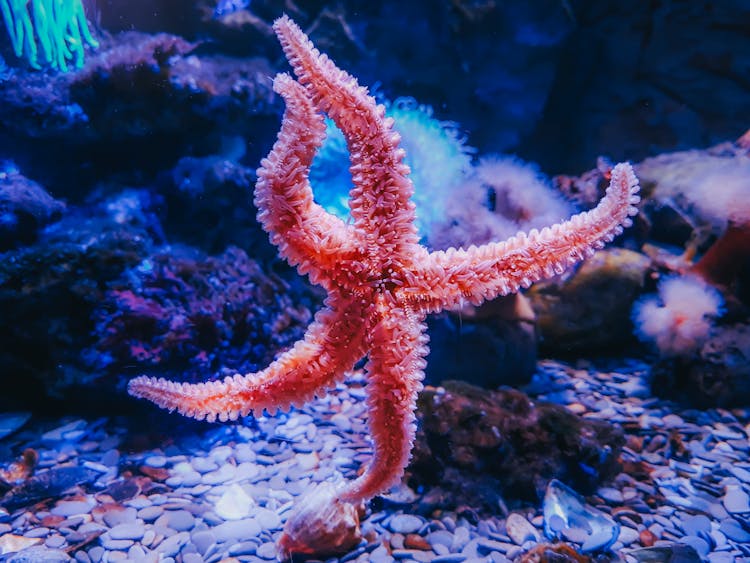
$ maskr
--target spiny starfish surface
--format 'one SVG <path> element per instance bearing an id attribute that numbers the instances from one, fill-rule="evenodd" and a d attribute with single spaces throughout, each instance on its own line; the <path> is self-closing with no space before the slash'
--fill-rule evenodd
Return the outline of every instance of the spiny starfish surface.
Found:
<path id="1" fill-rule="evenodd" d="M 357 81 L 316 50 L 305 34 L 286 16 L 275 21 L 274 28 L 297 79 L 282 73 L 275 78 L 274 87 L 288 105 L 277 141 L 259 169 L 255 195 L 258 218 L 283 257 L 327 291 L 327 300 L 302 340 L 259 373 L 232 376 L 212 383 L 183 384 L 141 376 L 130 381 L 129 393 L 191 417 L 210 420 L 234 420 L 249 413 L 301 405 L 330 388 L 366 354 L 368 422 L 374 449 L 372 461 L 360 477 L 344 485 L 323 487 L 302 501 L 288 520 L 279 544 L 282 551 L 316 553 L 336 550 L 357 539 L 354 506 L 388 489 L 402 478 L 415 434 L 415 407 L 428 351 L 424 320 L 428 313 L 474 304 L 527 287 L 536 280 L 557 274 L 601 247 L 628 226 L 636 210 L 638 182 L 629 164 L 615 165 L 606 195 L 595 209 L 577 215 L 560 224 L 478 247 L 431 252 L 419 244 L 409 171 L 392 120 Z M 324 113 L 331 117 L 347 139 L 353 184 L 350 194 L 351 223 L 345 223 L 316 205 L 308 179 L 312 158 L 324 139 Z"/>

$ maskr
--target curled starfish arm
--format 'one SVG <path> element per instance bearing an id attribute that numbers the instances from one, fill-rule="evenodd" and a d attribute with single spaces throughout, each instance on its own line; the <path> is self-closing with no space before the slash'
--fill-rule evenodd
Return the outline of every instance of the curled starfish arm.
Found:
<path id="1" fill-rule="evenodd" d="M 229 376 L 220 381 L 191 384 L 144 376 L 137 377 L 129 382 L 128 390 L 131 395 L 149 400 L 162 408 L 201 420 L 235 420 L 252 412 L 260 413 L 264 409 L 270 412 L 303 404 L 333 385 L 364 355 L 363 307 L 356 302 L 339 302 L 329 298 L 327 307 L 317 313 L 314 321 L 308 328 L 305 337 L 281 355 L 265 369 L 253 374 Z"/>
<path id="2" fill-rule="evenodd" d="M 368 235 L 370 241 L 383 249 L 383 255 L 401 251 L 401 244 L 417 245 L 418 235 L 414 224 L 415 206 L 410 199 L 413 192 L 413 186 L 408 178 L 409 168 L 403 163 L 404 151 L 399 147 L 400 137 L 393 129 L 393 120 L 384 116 L 386 109 L 369 95 L 366 88 L 359 86 L 356 79 L 336 66 L 325 54 L 321 54 L 296 24 L 284 15 L 273 23 L 284 51 L 300 83 L 304 85 L 318 109 L 329 115 L 345 135 L 350 153 L 353 188 L 350 194 L 350 211 L 355 225 Z"/>
<path id="3" fill-rule="evenodd" d="M 362 475 L 343 489 L 339 496 L 342 501 L 356 503 L 382 493 L 400 480 L 408 463 L 416 431 L 415 414 L 417 395 L 422 388 L 423 373 L 426 363 L 425 358 L 428 353 L 426 329 L 422 315 L 407 308 L 392 304 L 388 313 L 381 318 L 368 339 L 369 354 L 366 369 L 368 381 L 367 386 L 368 425 L 372 436 L 374 451 L 372 460 Z"/>
<path id="4" fill-rule="evenodd" d="M 314 201 L 308 177 L 313 158 L 325 135 L 325 127 L 322 116 L 315 109 L 304 88 L 287 74 L 279 74 L 274 81 L 274 90 L 284 98 L 287 106 L 278 139 L 267 158 L 263 159 L 259 169 L 254 202 L 259 210 L 258 218 L 264 228 L 270 235 L 271 242 L 279 247 L 279 252 L 303 274 L 310 274 L 311 282 L 326 285 L 331 273 L 343 259 L 355 257 L 357 252 L 349 227 L 338 218 L 328 213 Z"/>
<path id="5" fill-rule="evenodd" d="M 543 229 L 519 234 L 503 242 L 430 253 L 422 258 L 405 297 L 421 304 L 428 311 L 459 307 L 466 302 L 477 304 L 500 295 L 514 293 L 538 280 L 560 274 L 573 264 L 591 255 L 632 224 L 631 217 L 637 213 L 636 205 L 639 201 L 637 179 L 629 163 L 620 163 L 612 171 L 610 184 L 604 197 L 594 209 L 577 214 L 569 220 Z"/>

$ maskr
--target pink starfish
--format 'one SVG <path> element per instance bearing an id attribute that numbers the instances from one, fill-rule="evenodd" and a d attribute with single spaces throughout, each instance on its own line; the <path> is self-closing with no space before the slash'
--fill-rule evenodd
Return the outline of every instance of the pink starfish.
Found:
<path id="1" fill-rule="evenodd" d="M 424 320 L 427 314 L 516 292 L 541 278 L 558 274 L 613 239 L 636 212 L 638 182 L 629 164 L 615 166 L 607 193 L 596 208 L 538 232 L 521 233 L 505 241 L 464 249 L 430 252 L 419 244 L 415 224 L 415 206 L 410 200 L 413 190 L 392 120 L 384 117 L 384 109 L 350 76 L 317 51 L 303 32 L 286 16 L 275 21 L 274 28 L 298 80 L 280 73 L 273 86 L 288 104 L 277 142 L 259 169 L 255 197 L 259 219 L 284 258 L 327 290 L 329 298 L 302 340 L 259 373 L 226 377 L 223 381 L 190 385 L 141 376 L 130 381 L 129 393 L 185 415 L 208 420 L 232 420 L 250 413 L 304 404 L 340 381 L 359 359 L 366 355 L 368 421 L 374 447 L 373 459 L 363 474 L 353 481 L 339 486 L 323 485 L 305 498 L 288 520 L 279 543 L 282 552 L 326 553 L 349 547 L 359 539 L 356 506 L 400 481 L 408 461 L 415 433 L 414 412 L 428 351 Z M 350 194 L 351 225 L 331 215 L 314 202 L 308 179 L 311 162 L 324 137 L 323 113 L 331 117 L 347 139 L 354 185 Z"/>

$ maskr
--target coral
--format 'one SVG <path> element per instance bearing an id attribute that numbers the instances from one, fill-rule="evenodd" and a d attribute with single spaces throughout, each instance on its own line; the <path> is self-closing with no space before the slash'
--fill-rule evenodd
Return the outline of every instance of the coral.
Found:
<path id="1" fill-rule="evenodd" d="M 464 504 L 490 511 L 496 510 L 497 499 L 535 501 L 541 497 L 550 479 L 557 478 L 578 489 L 591 493 L 601 482 L 614 476 L 619 469 L 617 461 L 624 442 L 623 430 L 604 421 L 585 420 L 573 414 L 561 406 L 542 401 L 535 401 L 520 391 L 512 389 L 489 390 L 476 387 L 460 381 L 447 381 L 439 388 L 427 387 L 420 395 L 418 404 L 419 428 L 415 456 L 408 469 L 412 483 L 418 485 L 437 485 L 450 491 L 439 508 L 455 509 L 457 505 Z"/>
<path id="2" fill-rule="evenodd" d="M 111 286 L 93 315 L 98 336 L 96 349 L 108 370 L 118 372 L 135 370 L 179 376 L 183 380 L 197 380 L 218 369 L 253 370 L 270 361 L 274 352 L 287 347 L 300 337 L 311 315 L 304 305 L 293 306 L 291 295 L 301 300 L 281 279 L 263 274 L 258 264 L 237 248 L 230 248 L 220 256 L 207 258 L 177 249 L 152 255 Z"/>
<path id="3" fill-rule="evenodd" d="M 27 178 L 14 166 L 10 163 L 0 163 L 0 252 L 16 247 L 22 244 L 29 244 L 35 241 L 41 228 L 54 220 L 59 219 L 65 209 L 65 204 L 55 199 L 39 184 Z"/>
<path id="4" fill-rule="evenodd" d="M 468 247 L 473 244 L 480 245 L 492 240 L 507 238 L 521 231 L 526 231 L 557 222 L 570 215 L 574 208 L 556 192 L 541 172 L 534 166 L 514 157 L 493 155 L 484 157 L 473 167 L 462 183 L 454 188 L 449 194 L 453 204 L 443 206 L 443 214 L 440 220 L 436 220 L 427 236 L 428 242 L 432 248 L 440 249 L 456 246 Z"/>
<path id="5" fill-rule="evenodd" d="M 737 279 L 742 270 L 750 265 L 750 190 L 747 183 L 750 176 L 750 155 L 740 142 L 735 144 L 727 143 L 705 150 L 695 150 L 670 153 L 645 160 L 637 167 L 645 182 L 655 184 L 650 199 L 670 204 L 685 214 L 694 231 L 683 258 L 687 265 L 682 267 L 713 285 L 729 289 Z M 705 250 L 706 243 L 713 243 Z M 697 255 L 698 259 L 691 263 Z"/>
<path id="6" fill-rule="evenodd" d="M 90 33 L 81 0 L 0 0 L 0 7 L 13 48 L 17 57 L 25 56 L 32 68 L 40 69 L 42 64 L 47 64 L 53 68 L 64 72 L 68 70 L 68 62 L 72 61 L 76 68 L 82 68 L 84 59 L 84 44 L 95 48 L 99 45 Z M 41 62 L 39 58 L 40 49 L 42 57 Z"/>
<path id="7" fill-rule="evenodd" d="M 413 98 L 399 98 L 392 102 L 385 102 L 386 116 L 394 119 L 394 128 L 401 137 L 401 144 L 406 152 L 404 162 L 410 167 L 410 178 L 415 188 L 413 200 L 417 207 L 417 227 L 420 234 L 429 238 L 434 223 L 440 222 L 462 192 L 461 187 L 471 169 L 471 148 L 466 146 L 454 125 L 436 120 L 430 107 L 418 104 Z M 329 212 L 341 218 L 349 217 L 348 196 L 353 184 L 349 170 L 349 155 L 344 136 L 331 119 L 326 119 L 326 140 L 316 155 L 309 174 L 316 201 Z"/>
<path id="8" fill-rule="evenodd" d="M 721 314 L 723 300 L 718 291 L 695 276 L 670 277 L 659 283 L 659 298 L 648 297 L 636 303 L 633 310 L 633 317 L 638 336 L 644 340 L 653 342 L 663 356 L 693 356 L 709 337 L 713 319 Z"/>

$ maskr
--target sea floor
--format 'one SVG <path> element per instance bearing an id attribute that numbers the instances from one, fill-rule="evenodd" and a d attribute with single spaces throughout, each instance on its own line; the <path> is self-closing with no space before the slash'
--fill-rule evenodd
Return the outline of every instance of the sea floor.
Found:
<path id="1" fill-rule="evenodd" d="M 76 560 L 82 562 L 133 561 L 162 562 L 275 561 L 275 540 L 295 499 L 315 482 L 336 477 L 352 478 L 370 455 L 363 405 L 365 391 L 361 376 L 357 374 L 334 392 L 300 410 L 212 428 L 169 440 L 158 447 L 139 447 L 130 427 L 121 419 L 39 421 L 32 418 L 21 430 L 3 440 L 16 452 L 32 447 L 39 455 L 37 477 L 46 469 L 76 466 L 96 476 L 94 482 L 57 497 L 13 510 L 0 522 L 0 560 L 20 562 Z M 704 560 L 716 563 L 750 561 L 750 409 L 689 411 L 654 397 L 649 390 L 647 366 L 637 361 L 571 365 L 544 360 L 528 390 L 535 397 L 563 404 L 578 414 L 622 425 L 629 440 L 621 458 L 627 469 L 586 501 L 612 516 L 620 526 L 619 538 L 611 550 L 625 561 L 638 561 L 630 552 L 647 545 L 665 545 L 667 556 L 674 549 L 675 561 L 692 561 L 674 543 L 690 544 Z M 506 515 L 499 506 L 497 515 L 478 520 L 455 513 L 443 513 L 439 519 L 427 519 L 385 502 L 386 509 L 368 513 L 362 527 L 366 541 L 339 561 L 504 562 L 545 540 L 541 505 L 519 511 L 531 525 L 522 535 L 506 528 Z M 576 546 L 574 530 L 565 538 Z"/>

